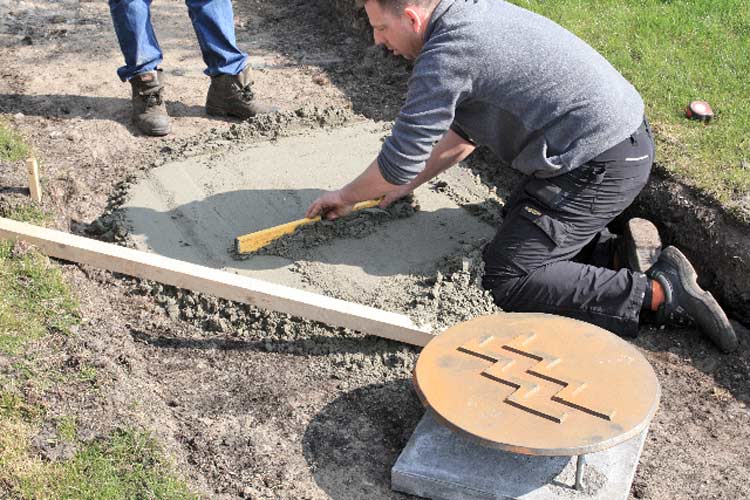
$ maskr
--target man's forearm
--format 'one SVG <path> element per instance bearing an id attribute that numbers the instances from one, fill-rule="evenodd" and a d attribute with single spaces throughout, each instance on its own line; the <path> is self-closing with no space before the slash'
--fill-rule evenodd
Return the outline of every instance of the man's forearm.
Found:
<path id="1" fill-rule="evenodd" d="M 353 204 L 361 201 L 378 198 L 397 187 L 385 180 L 380 171 L 377 160 L 374 160 L 359 176 L 341 189 L 342 200 L 348 204 Z"/>
<path id="2" fill-rule="evenodd" d="M 450 129 L 436 145 L 435 145 L 423 171 L 418 174 L 408 185 L 413 190 L 469 156 L 474 150 L 476 146 L 462 138 Z"/>
<path id="3" fill-rule="evenodd" d="M 397 199 L 407 195 L 417 187 L 468 156 L 476 147 L 450 130 L 435 146 L 422 172 L 410 182 L 404 185 L 395 185 L 388 182 L 383 176 L 376 159 L 355 179 L 339 190 L 325 193 L 316 199 L 306 211 L 306 217 L 313 217 L 322 214 L 330 220 L 347 214 L 356 202 L 384 197 L 381 206 L 385 207 Z"/>

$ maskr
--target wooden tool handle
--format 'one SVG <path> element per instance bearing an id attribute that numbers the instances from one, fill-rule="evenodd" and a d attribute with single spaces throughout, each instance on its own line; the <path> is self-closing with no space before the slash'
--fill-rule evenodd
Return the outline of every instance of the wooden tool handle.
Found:
<path id="1" fill-rule="evenodd" d="M 321 221 L 321 215 L 313 218 L 306 218 L 300 219 L 266 229 L 240 236 L 235 239 L 235 249 L 238 254 L 248 253 L 259 249 L 282 236 L 293 233 L 299 227 L 316 222 Z M 356 211 L 377 206 L 383 199 L 374 199 L 360 202 L 354 205 L 352 211 Z"/>

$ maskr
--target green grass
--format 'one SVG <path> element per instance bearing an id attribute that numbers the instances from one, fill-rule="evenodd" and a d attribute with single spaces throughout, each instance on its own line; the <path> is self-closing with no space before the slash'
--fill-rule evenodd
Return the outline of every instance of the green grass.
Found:
<path id="1" fill-rule="evenodd" d="M 53 328 L 66 334 L 71 327 L 79 321 L 77 302 L 70 292 L 58 267 L 52 265 L 48 259 L 35 251 L 28 251 L 21 255 L 13 255 L 13 245 L 8 242 L 0 242 L 0 353 L 11 354 L 18 354 L 29 341 L 40 338 Z"/>
<path id="2" fill-rule="evenodd" d="M 45 464 L 46 474 L 27 476 L 20 482 L 19 489 L 24 498 L 49 498 L 77 500 L 164 499 L 186 500 L 196 497 L 190 493 L 183 482 L 173 477 L 168 463 L 162 458 L 163 452 L 154 440 L 143 433 L 127 430 L 122 430 L 114 433 L 108 440 L 91 444 L 84 447 L 70 460 L 57 464 Z"/>
<path id="3" fill-rule="evenodd" d="M 750 168 L 742 168 L 742 161 L 750 163 L 750 24 L 750 6 L 747 0 L 557 0 L 553 2 L 541 0 L 515 0 L 513 3 L 551 18 L 586 41 L 606 57 L 641 93 L 657 137 L 657 160 L 665 169 L 725 204 L 750 193 Z M 691 100 L 707 100 L 715 112 L 715 119 L 707 126 L 684 118 L 683 109 Z"/>
<path id="4" fill-rule="evenodd" d="M 16 398 L 11 398 L 14 407 L 8 409 L 1 405 L 0 432 L 0 496 L 6 493 L 19 500 L 45 499 L 64 500 L 115 500 L 136 499 L 186 500 L 199 498 L 190 492 L 185 483 L 173 474 L 172 465 L 164 457 L 164 453 L 155 440 L 145 433 L 133 430 L 117 430 L 105 440 L 84 444 L 75 442 L 75 419 L 67 418 L 59 421 L 57 438 L 79 446 L 71 459 L 52 462 L 41 459 L 28 445 L 39 426 L 29 421 L 28 411 L 22 411 L 23 403 Z"/>
<path id="5" fill-rule="evenodd" d="M 26 158 L 29 154 L 29 148 L 23 141 L 19 134 L 13 130 L 3 122 L 0 120 L 0 161 L 17 161 Z"/>
<path id="6" fill-rule="evenodd" d="M 16 206 L 7 211 L 0 209 L 0 216 L 19 221 L 41 226 L 45 224 L 47 220 L 47 214 L 36 203 L 23 204 L 25 205 Z"/>
<path id="7" fill-rule="evenodd" d="M 156 441 L 145 432 L 129 429 L 115 431 L 105 439 L 84 443 L 78 440 L 78 419 L 73 415 L 55 417 L 55 443 L 69 443 L 76 448 L 70 459 L 51 462 L 40 457 L 38 451 L 30 447 L 33 438 L 50 418 L 48 409 L 39 397 L 49 385 L 80 382 L 96 384 L 98 371 L 92 366 L 84 365 L 74 379 L 35 356 L 31 341 L 42 338 L 53 329 L 70 335 L 70 327 L 78 322 L 77 303 L 63 279 L 60 269 L 36 251 L 16 249 L 8 242 L 0 242 L 0 357 L 10 362 L 0 375 L 0 497 L 22 500 L 85 500 L 196 499 L 183 480 L 175 475 L 172 465 Z M 24 395 L 28 392 L 36 395 L 35 403 L 30 403 Z"/>

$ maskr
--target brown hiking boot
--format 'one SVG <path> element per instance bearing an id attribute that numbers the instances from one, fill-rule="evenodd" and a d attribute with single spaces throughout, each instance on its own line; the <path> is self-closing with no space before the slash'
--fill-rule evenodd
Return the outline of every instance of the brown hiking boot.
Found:
<path id="1" fill-rule="evenodd" d="M 656 227 L 653 223 L 645 219 L 639 218 L 631 218 L 626 224 L 623 236 L 618 242 L 619 246 L 617 250 L 617 255 L 618 267 L 625 267 L 634 271 L 644 273 L 655 264 L 661 252 L 662 246 L 660 236 Z"/>
<path id="2" fill-rule="evenodd" d="M 685 320 L 692 320 L 706 336 L 712 340 L 724 352 L 734 352 L 738 347 L 738 340 L 735 332 L 725 313 L 710 292 L 703 290 L 697 283 L 697 273 L 685 255 L 674 247 L 668 246 L 660 255 L 656 263 L 648 271 L 647 276 L 652 279 L 658 281 L 664 290 L 665 296 L 665 301 L 657 312 L 657 322 L 661 323 Z"/>
<path id="3" fill-rule="evenodd" d="M 149 136 L 164 136 L 170 132 L 170 119 L 167 113 L 162 94 L 164 83 L 161 69 L 136 75 L 129 80 L 132 87 L 132 119 L 140 131 Z"/>
<path id="4" fill-rule="evenodd" d="M 251 87 L 250 70 L 249 66 L 237 75 L 223 74 L 211 77 L 211 81 L 206 102 L 206 110 L 209 115 L 230 116 L 246 119 L 259 114 L 278 112 L 278 108 L 255 100 Z"/>

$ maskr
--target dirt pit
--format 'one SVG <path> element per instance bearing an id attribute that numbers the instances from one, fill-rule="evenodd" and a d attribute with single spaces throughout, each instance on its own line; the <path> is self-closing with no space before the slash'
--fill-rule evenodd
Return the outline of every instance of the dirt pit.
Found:
<path id="1" fill-rule="evenodd" d="M 306 226 L 251 255 L 236 256 L 233 251 L 235 237 L 302 218 L 308 205 L 325 190 L 336 189 L 358 175 L 377 155 L 388 127 L 368 121 L 333 130 L 319 130 L 268 142 L 261 142 L 241 151 L 214 152 L 164 164 L 150 172 L 133 185 L 123 211 L 133 245 L 141 250 L 343 299 L 403 312 L 422 322 L 445 323 L 440 317 L 429 318 L 401 293 L 432 276 L 454 256 L 464 272 L 478 265 L 479 258 L 469 259 L 494 233 L 494 227 L 483 220 L 479 212 L 462 208 L 485 200 L 490 190 L 479 185 L 468 169 L 453 175 L 451 185 L 469 195 L 456 202 L 439 181 L 419 187 L 411 201 L 399 201 L 387 209 L 368 208 L 337 221 L 325 221 Z"/>

